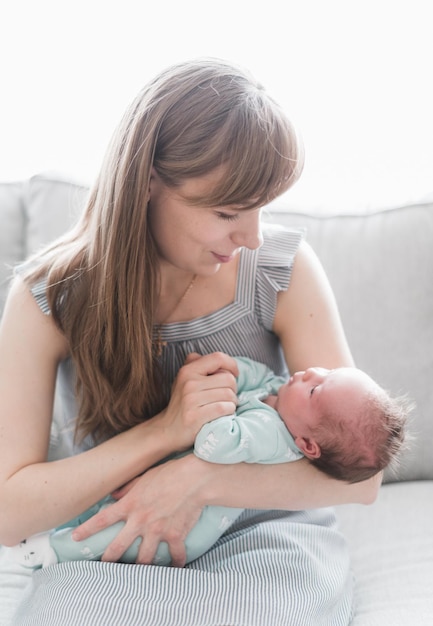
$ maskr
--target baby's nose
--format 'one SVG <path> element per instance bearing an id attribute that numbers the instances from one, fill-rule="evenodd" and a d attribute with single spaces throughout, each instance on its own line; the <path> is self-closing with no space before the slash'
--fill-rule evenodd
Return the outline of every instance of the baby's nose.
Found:
<path id="1" fill-rule="evenodd" d="M 306 369 L 303 375 L 303 380 L 308 380 L 313 376 L 315 375 L 315 368 L 310 368 Z"/>
<path id="2" fill-rule="evenodd" d="M 318 367 L 311 367 L 304 371 L 304 373 L 303 380 L 318 379 L 323 379 L 326 374 L 326 370 L 322 368 Z"/>

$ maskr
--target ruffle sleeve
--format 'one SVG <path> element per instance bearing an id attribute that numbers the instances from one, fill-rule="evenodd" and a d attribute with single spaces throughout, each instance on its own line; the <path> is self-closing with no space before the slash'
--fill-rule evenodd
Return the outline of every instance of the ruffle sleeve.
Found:
<path id="1" fill-rule="evenodd" d="M 48 303 L 47 292 L 47 278 L 42 278 L 33 284 L 30 288 L 30 290 L 42 312 L 47 315 L 50 315 L 51 311 Z M 25 274 L 27 270 L 31 267 L 31 263 L 28 260 L 14 267 L 14 274 L 19 275 Z"/>
<path id="2" fill-rule="evenodd" d="M 269 330 L 272 330 L 276 310 L 277 296 L 278 292 L 287 290 L 289 285 L 295 256 L 301 242 L 305 235 L 305 230 L 292 230 L 268 224 L 264 230 L 264 242 L 259 251 L 256 280 L 255 307 L 263 326 Z"/>

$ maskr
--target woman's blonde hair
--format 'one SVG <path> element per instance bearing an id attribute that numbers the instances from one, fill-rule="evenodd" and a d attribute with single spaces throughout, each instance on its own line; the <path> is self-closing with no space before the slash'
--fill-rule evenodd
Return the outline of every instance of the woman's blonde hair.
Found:
<path id="1" fill-rule="evenodd" d="M 189 199 L 197 205 L 255 207 L 264 205 L 288 189 L 297 179 L 303 167 L 303 153 L 293 127 L 280 108 L 247 72 L 225 61 L 206 58 L 175 65 L 162 72 L 139 93 L 126 112 L 111 141 L 99 175 L 90 193 L 86 207 L 76 227 L 37 256 L 26 279 L 31 283 L 43 276 L 47 278 L 47 294 L 53 318 L 68 340 L 76 370 L 79 405 L 77 431 L 81 437 L 91 434 L 97 439 L 109 437 L 151 416 L 161 409 L 158 379 L 159 374 L 153 339 L 154 314 L 158 295 L 158 260 L 147 218 L 148 191 L 153 166 L 166 186 L 175 187 L 191 177 L 199 177 L 221 166 L 224 175 L 206 197 Z"/>

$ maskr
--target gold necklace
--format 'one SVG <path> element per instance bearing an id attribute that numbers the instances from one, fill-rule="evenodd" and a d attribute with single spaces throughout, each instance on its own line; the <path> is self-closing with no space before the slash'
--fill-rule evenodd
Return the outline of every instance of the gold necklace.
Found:
<path id="1" fill-rule="evenodd" d="M 167 344 L 167 342 L 162 340 L 162 327 L 171 316 L 173 315 L 180 305 L 185 299 L 191 290 L 197 278 L 197 274 L 194 274 L 191 280 L 186 289 L 167 316 L 165 317 L 163 321 L 158 324 L 157 329 L 156 350 L 156 354 L 159 358 L 162 354 L 163 349 Z"/>

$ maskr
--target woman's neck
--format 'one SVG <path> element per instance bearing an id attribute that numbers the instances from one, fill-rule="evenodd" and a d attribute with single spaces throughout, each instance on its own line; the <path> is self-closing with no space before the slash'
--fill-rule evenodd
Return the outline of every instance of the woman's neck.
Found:
<path id="1" fill-rule="evenodd" d="M 230 304 L 235 301 L 238 269 L 238 257 L 231 262 L 222 266 L 216 273 L 210 276 L 177 271 L 161 268 L 161 286 L 159 303 L 156 314 L 156 321 L 160 324 L 187 321 L 210 314 Z"/>

